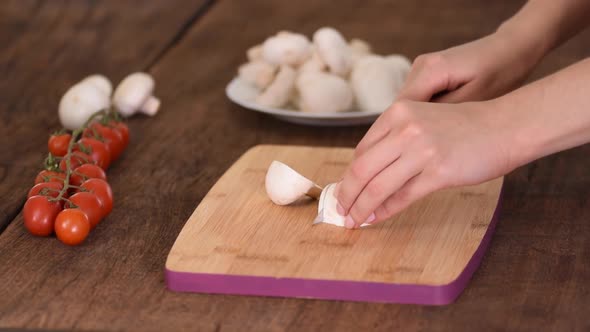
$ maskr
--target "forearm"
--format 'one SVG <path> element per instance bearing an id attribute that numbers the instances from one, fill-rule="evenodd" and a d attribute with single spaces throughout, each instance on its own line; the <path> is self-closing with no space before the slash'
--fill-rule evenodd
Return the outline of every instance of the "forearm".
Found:
<path id="1" fill-rule="evenodd" d="M 507 36 L 513 42 L 512 46 L 517 46 L 521 45 L 528 48 L 529 54 L 532 58 L 539 60 L 552 49 L 558 46 L 590 24 L 590 1 L 586 0 L 530 0 L 526 4 L 520 11 L 500 26 L 497 31 L 497 34 Z"/>
<path id="2" fill-rule="evenodd" d="M 509 152 L 512 167 L 517 167 L 544 156 L 590 142 L 590 96 L 587 89 L 590 79 L 590 59 L 580 62 L 554 74 L 525 86 L 495 100 L 489 101 L 495 109 L 492 116 L 501 126 Z"/>

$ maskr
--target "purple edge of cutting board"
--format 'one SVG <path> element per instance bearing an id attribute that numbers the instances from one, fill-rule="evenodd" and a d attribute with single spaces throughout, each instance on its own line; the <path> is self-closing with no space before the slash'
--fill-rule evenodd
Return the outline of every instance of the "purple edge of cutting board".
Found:
<path id="1" fill-rule="evenodd" d="M 251 276 L 216 274 L 180 272 L 166 269 L 165 276 L 168 288 L 173 291 L 217 294 L 286 297 L 313 299 L 354 301 L 388 303 L 397 303 L 431 305 L 445 305 L 454 302 L 466 287 L 472 276 L 479 266 L 490 243 L 499 217 L 502 194 L 501 190 L 496 208 L 487 230 L 478 247 L 464 269 L 456 279 L 449 284 L 441 285 L 423 285 L 370 282 L 292 278 L 282 278 Z"/>

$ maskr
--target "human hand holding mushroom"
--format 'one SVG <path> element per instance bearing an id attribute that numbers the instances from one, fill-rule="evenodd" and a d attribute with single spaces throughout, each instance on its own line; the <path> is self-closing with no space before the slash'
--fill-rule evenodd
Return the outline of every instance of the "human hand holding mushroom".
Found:
<path id="1" fill-rule="evenodd" d="M 248 62 L 239 67 L 238 76 L 241 81 L 255 88 L 258 92 L 255 101 L 259 105 L 276 108 L 289 108 L 312 113 L 333 113 L 354 111 L 383 112 L 396 98 L 398 92 L 401 87 L 410 68 L 410 61 L 402 55 L 380 56 L 373 53 L 369 44 L 361 39 L 353 39 L 348 42 L 335 28 L 323 27 L 314 32 L 312 40 L 301 34 L 286 31 L 282 31 L 266 39 L 262 44 L 254 46 L 247 51 Z"/>

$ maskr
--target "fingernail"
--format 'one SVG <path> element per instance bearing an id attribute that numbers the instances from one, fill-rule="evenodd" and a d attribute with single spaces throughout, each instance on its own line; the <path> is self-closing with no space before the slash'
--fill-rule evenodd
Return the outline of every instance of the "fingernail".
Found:
<path id="1" fill-rule="evenodd" d="M 342 204 L 338 203 L 337 204 L 336 208 L 339 215 L 341 216 L 345 216 L 346 214 L 345 210 L 344 209 L 341 205 Z"/>
<path id="2" fill-rule="evenodd" d="M 347 215 L 345 221 L 345 227 L 349 229 L 353 229 L 355 227 L 355 223 L 351 216 L 349 215 Z"/>
<path id="3" fill-rule="evenodd" d="M 375 213 L 372 213 L 367 219 L 365 222 L 365 223 L 370 224 L 374 221 L 375 221 L 376 217 Z"/>

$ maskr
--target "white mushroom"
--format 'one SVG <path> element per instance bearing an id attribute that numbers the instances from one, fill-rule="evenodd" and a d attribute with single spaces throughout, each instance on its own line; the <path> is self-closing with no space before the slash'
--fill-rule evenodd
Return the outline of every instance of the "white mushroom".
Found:
<path id="1" fill-rule="evenodd" d="M 412 64 L 410 60 L 406 57 L 402 55 L 397 54 L 393 54 L 393 55 L 386 56 L 385 59 L 390 65 L 396 68 L 397 68 L 397 72 L 400 76 L 397 78 L 403 81 L 405 81 L 405 79 L 411 68 Z"/>
<path id="2" fill-rule="evenodd" d="M 138 72 L 129 75 L 120 82 L 114 93 L 113 102 L 119 113 L 126 117 L 128 117 L 138 112 L 139 112 L 152 116 L 156 114 L 160 105 L 160 100 L 152 95 L 155 85 L 153 78 L 148 73 Z"/>
<path id="3" fill-rule="evenodd" d="M 272 64 L 279 65 L 283 65 L 298 66 L 307 60 L 311 53 L 311 43 L 305 35 L 288 32 L 281 32 L 276 35 L 269 38 L 262 44 L 262 56 L 264 60 Z"/>
<path id="4" fill-rule="evenodd" d="M 354 38 L 350 40 L 349 45 L 351 51 L 355 54 L 368 55 L 372 53 L 372 49 L 369 43 L 361 39 L 355 38 Z"/>
<path id="5" fill-rule="evenodd" d="M 269 107 L 282 107 L 292 98 L 296 77 L 296 71 L 292 68 L 288 66 L 281 66 L 277 75 L 273 82 L 256 98 L 256 102 L 261 105 Z"/>
<path id="6" fill-rule="evenodd" d="M 327 65 L 330 71 L 331 72 L 343 77 L 347 76 L 351 69 L 353 61 L 352 53 L 346 41 L 338 31 L 329 27 L 325 27 L 318 30 L 314 33 L 313 40 L 315 46 L 322 59 Z"/>
<path id="7" fill-rule="evenodd" d="M 299 73 L 301 73 L 311 71 L 313 72 L 324 71 L 328 68 L 327 67 L 325 63 L 322 59 L 317 51 L 314 46 L 311 56 L 299 67 Z"/>
<path id="8" fill-rule="evenodd" d="M 405 69 L 400 66 L 394 66 L 387 60 L 381 56 L 370 55 L 360 59 L 355 65 L 351 75 L 351 82 L 357 104 L 362 111 L 379 112 L 383 112 L 392 104 L 399 90 L 404 83 L 403 78 Z"/>
<path id="9" fill-rule="evenodd" d="M 110 82 L 102 76 L 97 75 L 93 75 L 72 86 L 61 98 L 58 111 L 60 122 L 66 129 L 75 130 L 83 126 L 93 114 L 110 107 Z"/>
<path id="10" fill-rule="evenodd" d="M 267 194 L 274 203 L 278 205 L 288 205 L 302 198 L 314 187 L 314 183 L 283 163 L 278 161 L 273 161 L 268 169 L 265 180 L 265 185 Z"/>
<path id="11" fill-rule="evenodd" d="M 262 45 L 255 45 L 247 50 L 247 57 L 250 62 L 261 60 L 263 60 L 262 53 Z"/>
<path id="12" fill-rule="evenodd" d="M 349 41 L 349 46 L 351 50 L 352 54 L 353 62 L 353 66 L 359 59 L 372 53 L 371 47 L 369 43 L 363 40 L 359 39 L 353 39 Z"/>
<path id="13" fill-rule="evenodd" d="M 261 90 L 266 88 L 273 81 L 277 67 L 264 61 L 257 60 L 255 61 L 246 63 L 240 66 L 238 70 L 238 74 L 241 79 L 246 82 L 256 87 Z"/>
<path id="14" fill-rule="evenodd" d="M 349 111 L 353 103 L 353 92 L 348 82 L 342 78 L 333 74 L 322 72 L 316 72 L 308 71 L 300 74 L 297 80 L 296 85 L 299 97 L 298 104 L 302 111 L 314 113 L 332 113 Z"/>
<path id="15" fill-rule="evenodd" d="M 103 93 L 109 96 L 112 94 L 113 88 L 111 83 L 109 79 L 102 75 L 98 74 L 94 74 L 94 75 L 89 76 L 82 80 L 81 83 L 87 82 L 88 83 L 95 85 L 95 86 L 103 91 Z"/>

